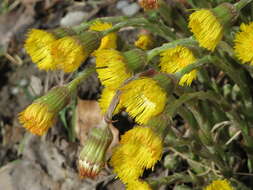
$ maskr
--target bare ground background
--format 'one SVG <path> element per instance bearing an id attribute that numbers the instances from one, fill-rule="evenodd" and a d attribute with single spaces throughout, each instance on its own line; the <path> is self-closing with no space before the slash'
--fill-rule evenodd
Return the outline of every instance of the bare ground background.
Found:
<path id="1" fill-rule="evenodd" d="M 24 51 L 23 44 L 26 33 L 30 28 L 50 29 L 63 25 L 75 25 L 82 21 L 104 16 L 123 15 L 132 15 L 137 14 L 141 10 L 136 3 L 132 1 L 123 1 L 119 2 L 115 0 L 91 0 L 85 1 L 63 0 L 2 0 L 0 3 L 0 104 L 0 190 L 7 190 L 81 190 L 104 189 L 117 190 L 124 189 L 122 184 L 116 180 L 109 169 L 105 169 L 99 177 L 95 180 L 86 179 L 80 181 L 77 171 L 76 161 L 80 150 L 80 144 L 78 140 L 71 142 L 69 140 L 68 132 L 59 121 L 56 127 L 51 129 L 47 135 L 40 138 L 30 134 L 24 130 L 18 122 L 17 118 L 17 114 L 32 102 L 30 95 L 38 95 L 43 94 L 43 86 L 46 73 L 37 69 L 35 64 L 31 62 L 28 56 Z M 80 93 L 81 98 L 88 99 L 94 99 L 98 98 L 100 89 L 99 83 L 93 75 L 82 87 Z M 122 31 L 122 36 L 129 36 L 132 41 L 134 32 L 130 27 L 126 32 Z"/>

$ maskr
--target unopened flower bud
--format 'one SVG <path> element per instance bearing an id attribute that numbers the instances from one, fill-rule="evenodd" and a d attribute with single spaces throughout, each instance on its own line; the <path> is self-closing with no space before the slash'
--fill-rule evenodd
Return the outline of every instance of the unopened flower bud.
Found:
<path id="1" fill-rule="evenodd" d="M 93 178 L 98 175 L 101 170 L 106 162 L 105 158 L 106 152 L 112 140 L 112 134 L 109 128 L 108 129 L 108 125 L 103 119 L 99 125 L 99 126 L 92 128 L 81 152 L 79 158 L 78 162 L 79 172 L 80 177 L 83 178 L 88 177 Z"/>
<path id="2" fill-rule="evenodd" d="M 159 5 L 158 0 L 140 0 L 138 1 L 141 7 L 145 10 L 151 10 L 159 8 Z"/>

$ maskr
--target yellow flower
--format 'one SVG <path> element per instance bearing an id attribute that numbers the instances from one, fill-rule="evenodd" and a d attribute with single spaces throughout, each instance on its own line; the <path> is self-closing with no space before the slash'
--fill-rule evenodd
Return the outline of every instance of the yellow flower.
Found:
<path id="1" fill-rule="evenodd" d="M 138 178 L 142 176 L 144 169 L 153 168 L 156 162 L 161 158 L 162 152 L 162 141 L 159 136 L 154 133 L 151 128 L 143 127 L 134 127 L 134 128 L 125 133 L 121 138 L 120 144 L 114 149 L 110 163 L 114 167 L 114 171 L 121 180 L 126 184 L 130 184 L 134 181 L 138 180 Z M 129 185 L 132 187 L 134 186 Z"/>
<path id="2" fill-rule="evenodd" d="M 150 186 L 149 186 L 147 182 L 140 180 L 135 180 L 133 181 L 129 183 L 128 182 L 127 189 L 128 190 L 152 190 Z"/>
<path id="3" fill-rule="evenodd" d="M 130 182 L 131 181 L 136 180 L 143 174 L 144 170 L 144 168 L 142 168 L 139 166 L 135 164 L 134 159 L 132 155 L 132 151 L 131 148 L 135 148 L 134 145 L 126 147 L 121 145 L 118 145 L 113 151 L 113 153 L 110 162 L 114 169 L 114 171 L 117 175 L 125 184 Z"/>
<path id="4" fill-rule="evenodd" d="M 101 95 L 100 100 L 99 98 L 99 103 L 102 113 L 106 113 L 106 111 L 107 111 L 114 96 L 116 92 L 116 90 L 108 88 L 104 88 Z M 119 112 L 121 108 L 120 102 L 116 107 L 114 113 L 115 114 L 119 113 Z"/>
<path id="5" fill-rule="evenodd" d="M 240 27 L 241 32 L 238 32 L 235 36 L 235 41 L 234 39 L 235 44 L 234 48 L 235 54 L 243 63 L 250 62 L 251 65 L 253 65 L 253 22 L 252 22 L 247 25 L 247 24 L 242 23 Z"/>
<path id="6" fill-rule="evenodd" d="M 150 49 L 153 45 L 153 40 L 151 35 L 147 34 L 141 34 L 135 42 L 135 46 L 141 49 L 146 50 Z"/>
<path id="7" fill-rule="evenodd" d="M 114 32 L 112 32 L 102 38 L 101 43 L 98 49 L 116 49 L 117 47 L 117 34 Z M 96 21 L 91 25 L 89 29 L 95 31 L 102 31 L 107 30 L 111 28 L 112 28 L 112 23 L 108 23 L 99 21 Z"/>
<path id="8" fill-rule="evenodd" d="M 93 53 L 93 54 L 96 58 L 96 67 L 105 67 L 103 68 L 99 68 L 97 69 L 98 77 L 103 85 L 107 87 L 115 89 L 119 87 L 124 81 L 130 77 L 131 77 L 132 73 L 127 67 L 126 65 L 126 61 L 123 55 L 118 51 L 111 49 L 101 49 L 103 50 L 98 50 Z"/>
<path id="9" fill-rule="evenodd" d="M 203 190 L 233 190 L 233 187 L 231 186 L 227 180 L 216 180 L 214 181 Z"/>
<path id="10" fill-rule="evenodd" d="M 43 30 L 35 29 L 33 29 L 29 31 L 27 38 L 24 45 L 25 49 L 30 56 L 33 62 L 37 64 L 39 69 L 44 70 L 53 70 L 57 69 L 55 63 L 51 54 L 51 45 L 54 41 L 55 43 L 56 38 L 53 34 Z"/>
<path id="11" fill-rule="evenodd" d="M 38 135 L 43 135 L 51 126 L 55 124 L 56 117 L 54 112 L 51 112 L 48 106 L 42 103 L 34 103 L 29 106 L 22 112 L 19 115 L 19 120 L 22 125 L 32 133 Z"/>
<path id="12" fill-rule="evenodd" d="M 130 153 L 127 155 L 133 158 L 135 164 L 142 168 L 144 168 L 148 169 L 154 167 L 155 163 L 161 158 L 162 154 L 163 145 L 162 140 L 158 135 L 153 132 L 151 128 L 138 126 L 128 131 L 122 136 L 121 137 L 120 144 L 122 144 L 122 148 L 126 150 Z"/>
<path id="13" fill-rule="evenodd" d="M 19 114 L 19 120 L 22 125 L 32 133 L 38 135 L 43 135 L 51 126 L 55 124 L 56 118 L 60 110 L 64 108 L 69 102 L 71 96 L 70 92 L 68 88 L 61 86 L 63 87 L 56 87 L 49 91 L 48 93 L 36 100 L 23 111 Z"/>
<path id="14" fill-rule="evenodd" d="M 144 124 L 152 117 L 162 112 L 165 106 L 166 100 L 166 93 L 159 85 L 156 81 L 150 78 L 144 77 L 130 82 L 123 87 L 121 88 L 122 92 L 120 99 L 122 106 L 126 107 L 126 111 L 130 114 L 130 116 L 134 118 L 137 123 Z"/>
<path id="15" fill-rule="evenodd" d="M 193 33 L 198 42 L 199 42 L 200 46 L 205 48 L 211 51 L 213 51 L 217 45 L 221 40 L 223 35 L 223 27 L 211 10 L 203 9 L 199 9 L 201 10 L 196 11 L 190 15 L 189 22 L 189 27 Z"/>
<path id="16" fill-rule="evenodd" d="M 88 56 L 83 47 L 78 40 L 78 39 L 73 36 L 67 36 L 60 39 L 59 39 L 52 44 L 52 52 L 54 60 L 57 65 L 58 68 L 63 70 L 65 72 L 72 72 L 79 68 L 79 67 L 82 63 L 87 57 Z"/>
<path id="17" fill-rule="evenodd" d="M 197 60 L 196 59 L 190 49 L 187 48 L 182 46 L 177 46 L 177 47 L 169 49 L 161 53 L 161 61 L 160 63 L 161 71 L 167 73 L 174 73 L 179 71 L 183 68 L 195 62 Z M 194 79 L 196 79 L 197 75 L 197 71 L 195 70 L 194 70 L 189 73 L 185 74 L 180 80 L 179 84 L 182 85 L 186 84 L 189 85 L 191 84 Z"/>

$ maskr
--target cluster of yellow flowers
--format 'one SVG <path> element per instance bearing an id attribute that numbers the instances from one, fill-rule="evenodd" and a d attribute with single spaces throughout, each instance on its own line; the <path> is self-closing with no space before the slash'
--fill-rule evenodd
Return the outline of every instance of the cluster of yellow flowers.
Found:
<path id="1" fill-rule="evenodd" d="M 81 34 L 75 34 L 74 32 L 67 29 L 61 29 L 53 31 L 47 31 L 36 29 L 32 29 L 28 34 L 27 39 L 24 46 L 26 51 L 30 56 L 33 62 L 37 64 L 39 69 L 46 70 L 62 70 L 67 73 L 72 72 L 78 69 L 80 65 L 84 62 L 91 53 L 98 48 L 98 49 L 115 48 L 117 41 L 117 35 L 114 33 L 110 33 L 101 39 L 101 37 L 98 32 L 93 31 L 103 31 L 108 29 L 112 27 L 111 23 L 94 22 L 90 27 L 90 30 L 85 32 Z"/>
<path id="2" fill-rule="evenodd" d="M 214 51 L 219 42 L 221 41 L 223 36 L 224 27 L 223 25 L 227 24 L 220 21 L 221 18 L 216 17 L 214 9 L 212 10 L 203 9 L 196 11 L 190 15 L 189 22 L 189 27 L 193 33 L 200 46 L 206 48 L 207 50 Z M 240 32 L 236 33 L 234 41 L 234 50 L 236 57 L 244 63 L 249 63 L 253 66 L 253 53 L 252 49 L 253 37 L 253 22 L 248 24 L 242 23 L 240 27 Z M 231 18 L 230 22 L 233 19 Z"/>
<path id="3" fill-rule="evenodd" d="M 106 35 L 102 36 L 100 32 L 110 29 L 113 25 L 110 23 L 94 22 L 89 28 L 89 30 L 78 34 L 68 30 L 56 31 L 48 31 L 33 29 L 29 32 L 25 45 L 25 49 L 30 56 L 33 62 L 37 64 L 39 69 L 46 70 L 62 70 L 67 73 L 76 71 L 80 66 L 90 55 L 96 57 L 96 71 L 101 83 L 104 87 L 99 102 L 103 114 L 106 114 L 116 93 L 119 92 L 119 102 L 114 110 L 113 114 L 119 113 L 123 109 L 141 126 L 137 126 L 125 133 L 121 138 L 119 145 L 115 148 L 110 162 L 113 167 L 116 174 L 126 185 L 128 190 L 137 189 L 151 189 L 147 183 L 140 179 L 145 169 L 153 168 L 162 155 L 163 145 L 163 139 L 154 131 L 147 126 L 148 121 L 164 111 L 168 98 L 167 90 L 164 84 L 169 79 L 166 74 L 173 74 L 178 72 L 197 61 L 195 53 L 191 48 L 180 45 L 161 51 L 159 64 L 160 70 L 163 74 L 159 72 L 155 72 L 149 75 L 141 75 L 135 78 L 135 74 L 147 65 L 147 50 L 153 46 L 153 36 L 144 34 L 139 36 L 135 43 L 136 48 L 125 52 L 121 52 L 117 50 L 117 35 L 113 32 Z M 38 135 L 42 135 L 56 122 L 56 117 L 60 110 L 68 104 L 72 92 L 68 86 L 59 87 L 54 89 L 37 100 L 21 113 L 19 117 L 20 122 L 29 130 L 33 133 Z M 220 7 L 211 10 L 203 9 L 195 11 L 189 18 L 189 27 L 200 46 L 210 51 L 214 51 L 217 46 L 222 39 L 223 35 L 224 27 L 227 23 L 223 20 L 219 13 Z M 241 31 L 236 34 L 234 50 L 236 56 L 244 63 L 249 62 L 253 65 L 253 23 L 248 24 L 242 24 L 240 28 Z M 87 153 L 90 160 L 93 152 L 86 148 L 81 159 L 79 160 L 81 173 L 88 174 L 93 177 L 98 174 L 103 165 L 98 161 L 91 171 L 91 165 L 87 158 Z M 229 183 L 225 180 L 216 180 L 204 190 L 233 190 Z M 197 77 L 197 70 L 193 70 L 181 77 L 178 84 L 182 86 L 186 85 L 190 86 Z M 107 139 L 108 130 L 105 135 L 106 146 L 101 148 L 102 154 L 98 154 L 102 159 L 111 139 Z M 89 145 L 94 148 L 98 145 L 91 140 Z M 96 130 L 93 135 L 98 138 Z"/>

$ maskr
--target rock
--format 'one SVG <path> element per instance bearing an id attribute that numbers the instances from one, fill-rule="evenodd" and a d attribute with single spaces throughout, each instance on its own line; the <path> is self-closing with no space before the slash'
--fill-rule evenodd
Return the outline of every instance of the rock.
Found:
<path id="1" fill-rule="evenodd" d="M 60 24 L 61 26 L 66 27 L 74 26 L 79 24 L 84 21 L 88 17 L 88 13 L 80 11 L 73 11 L 75 12 L 70 12 L 68 13 L 61 19 Z"/>
<path id="2" fill-rule="evenodd" d="M 13 87 L 11 90 L 11 94 L 16 95 L 19 93 L 19 88 L 17 87 Z"/>
<path id="3" fill-rule="evenodd" d="M 24 78 L 20 80 L 19 85 L 22 87 L 26 87 L 24 86 L 28 85 L 28 80 Z"/>
<path id="4" fill-rule="evenodd" d="M 28 89 L 31 95 L 36 96 L 40 95 L 43 89 L 42 82 L 40 78 L 36 76 L 32 75 L 30 78 L 30 85 Z"/>
<path id="5" fill-rule="evenodd" d="M 22 190 L 29 189 L 38 190 L 49 189 L 53 189 L 58 188 L 56 187 L 60 185 L 56 182 L 52 181 L 52 179 L 48 176 L 45 173 L 40 167 L 39 165 L 32 163 L 27 160 L 17 160 L 19 161 L 12 162 L 1 168 L 0 173 L 0 189 L 9 190 L 15 190 L 19 189 Z"/>
<path id="6" fill-rule="evenodd" d="M 118 9 L 122 9 L 127 6 L 129 5 L 127 1 L 121 0 L 122 1 L 118 1 L 116 5 L 117 10 Z"/>
<path id="7" fill-rule="evenodd" d="M 140 7 L 137 3 L 134 3 L 130 4 L 126 6 L 123 8 L 122 9 L 123 14 L 127 16 L 132 16 L 138 12 L 140 8 Z"/>

